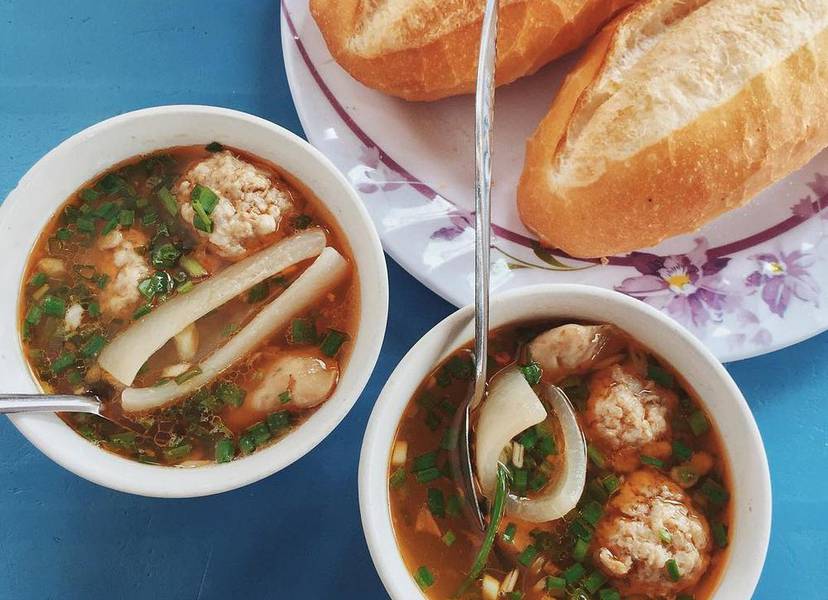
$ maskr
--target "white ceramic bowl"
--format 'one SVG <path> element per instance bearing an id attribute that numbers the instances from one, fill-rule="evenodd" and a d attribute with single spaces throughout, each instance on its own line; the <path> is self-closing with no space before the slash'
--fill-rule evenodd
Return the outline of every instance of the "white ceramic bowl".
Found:
<path id="1" fill-rule="evenodd" d="M 509 292 L 491 299 L 491 328 L 527 320 L 566 318 L 613 323 L 633 336 L 676 368 L 696 391 L 721 432 L 733 475 L 732 503 L 734 510 L 734 522 L 730 534 L 729 562 L 714 596 L 714 600 L 741 600 L 750 598 L 761 573 L 769 539 L 771 519 L 771 487 L 766 456 L 758 429 L 743 396 L 723 366 L 697 339 L 675 322 L 646 304 L 615 292 L 579 285 L 540 285 Z M 359 492 L 362 523 L 373 561 L 389 594 L 396 600 L 409 600 L 423 597 L 407 569 L 397 548 L 389 510 L 388 467 L 392 442 L 403 411 L 419 385 L 431 370 L 452 352 L 473 338 L 473 307 L 468 306 L 452 314 L 436 326 L 407 353 L 386 384 L 374 408 L 365 434 L 360 461 Z"/>
<path id="2" fill-rule="evenodd" d="M 206 144 L 214 140 L 248 151 L 281 167 L 306 185 L 333 214 L 350 244 L 357 265 L 361 299 L 360 324 L 349 363 L 333 396 L 306 422 L 274 445 L 231 463 L 184 469 L 140 464 L 105 451 L 84 440 L 56 416 L 48 414 L 11 416 L 12 423 L 35 445 L 57 463 L 88 480 L 121 491 L 159 497 L 186 497 L 212 494 L 240 487 L 265 477 L 296 461 L 324 439 L 346 415 L 364 388 L 378 357 L 386 325 L 388 297 L 387 272 L 383 253 L 376 231 L 358 196 L 329 160 L 298 136 L 266 120 L 232 110 L 202 106 L 167 106 L 136 111 L 103 121 L 67 139 L 36 163 L 8 196 L 0 209 L 0 247 L 4 258 L 0 265 L 0 280 L 6 282 L 6 292 L 0 301 L 0 381 L 4 392 L 39 392 L 24 361 L 17 327 L 17 304 L 23 271 L 36 237 L 65 199 L 82 184 L 113 165 L 136 155 L 176 145 Z"/>

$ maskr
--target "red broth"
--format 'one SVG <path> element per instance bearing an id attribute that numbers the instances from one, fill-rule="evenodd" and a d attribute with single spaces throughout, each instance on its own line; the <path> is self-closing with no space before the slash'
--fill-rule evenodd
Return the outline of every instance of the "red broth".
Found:
<path id="1" fill-rule="evenodd" d="M 232 262 L 219 254 L 182 218 L 169 201 L 182 174 L 224 147 L 214 145 L 175 147 L 129 159 L 95 178 L 73 193 L 41 233 L 30 256 L 19 303 L 20 331 L 24 352 L 33 375 L 45 392 L 96 393 L 103 399 L 110 414 L 120 414 L 120 385 L 97 365 L 96 358 L 103 346 L 148 311 L 225 269 Z M 256 411 L 244 398 L 258 387 L 269 361 L 283 353 L 302 353 L 317 358 L 339 373 L 346 367 L 351 345 L 358 328 L 359 290 L 355 265 L 345 239 L 331 215 L 303 185 L 271 164 L 238 149 L 225 149 L 237 157 L 257 167 L 290 202 L 274 233 L 257 240 L 249 249 L 249 254 L 307 227 L 322 227 L 331 245 L 351 264 L 350 276 L 299 317 L 305 334 L 301 340 L 291 335 L 294 322 L 271 337 L 266 344 L 213 382 L 181 402 L 137 416 L 128 430 L 96 416 L 83 414 L 60 415 L 69 426 L 93 443 L 128 458 L 153 464 L 176 465 L 231 460 L 270 444 L 298 426 L 317 409 L 301 409 L 286 398 L 277 411 Z M 311 263 L 311 259 L 287 269 L 201 318 L 196 324 L 199 336 L 196 362 L 227 341 L 267 303 L 278 296 Z M 113 262 L 113 252 L 101 248 L 99 240 L 111 230 L 121 231 L 152 271 L 154 289 L 146 283 L 138 301 L 129 303 L 118 312 L 106 310 L 103 300 L 120 269 Z M 147 361 L 132 385 L 145 388 L 163 379 L 163 368 L 180 362 L 172 339 Z M 71 332 L 65 315 L 73 304 L 83 308 L 81 325 Z M 206 272 L 185 268 L 184 256 L 194 260 Z M 157 258 L 165 245 L 170 256 Z"/>
<path id="2" fill-rule="evenodd" d="M 561 520 L 533 525 L 504 514 L 498 531 L 495 546 L 482 573 L 460 597 L 471 599 L 485 598 L 480 577 L 489 575 L 502 584 L 513 569 L 518 575 L 513 589 L 497 598 L 536 600 L 553 597 L 603 600 L 657 598 L 663 597 L 601 570 L 594 557 L 596 527 L 583 517 L 595 518 L 597 505 L 604 520 L 618 515 L 612 505 L 625 479 L 639 471 L 643 476 L 670 478 L 673 467 L 698 464 L 703 473 L 695 484 L 686 489 L 687 500 L 717 533 L 710 534 L 710 560 L 698 583 L 681 591 L 677 598 L 703 600 L 712 596 L 727 558 L 727 534 L 732 522 L 727 492 L 731 482 L 720 436 L 695 394 L 677 372 L 626 335 L 622 363 L 634 355 L 643 360 L 641 377 L 652 387 L 669 392 L 676 399 L 670 436 L 631 455 L 623 450 L 612 452 L 595 439 L 588 423 L 587 399 L 596 376 L 590 372 L 567 377 L 560 385 L 571 399 L 590 448 L 587 485 L 577 509 Z M 396 540 L 404 562 L 426 597 L 436 600 L 454 597 L 466 578 L 480 548 L 481 537 L 463 514 L 448 462 L 449 429 L 456 408 L 463 401 L 474 373 L 470 347 L 460 349 L 430 374 L 407 405 L 394 439 L 408 445 L 404 465 L 394 464 L 388 465 L 390 507 Z M 525 476 L 517 495 L 529 497 L 541 493 L 554 478 L 564 451 L 560 430 L 548 420 L 514 439 L 526 442 Z M 526 341 L 560 323 L 509 325 L 490 334 L 490 378 L 500 370 L 515 364 L 527 365 Z M 676 457 L 673 443 L 692 456 Z M 510 462 L 513 492 L 518 469 Z M 644 458 L 654 465 L 641 464 L 646 451 L 659 456 Z M 553 440 L 539 450 L 546 435 Z"/>

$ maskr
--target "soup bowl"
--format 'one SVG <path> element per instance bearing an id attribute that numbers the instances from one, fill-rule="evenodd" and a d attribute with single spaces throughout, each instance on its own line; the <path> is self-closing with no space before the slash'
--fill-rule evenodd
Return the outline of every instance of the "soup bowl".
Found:
<path id="1" fill-rule="evenodd" d="M 246 485 L 274 473 L 296 461 L 323 440 L 347 414 L 365 386 L 380 351 L 387 319 L 388 287 L 384 255 L 373 224 L 354 190 L 330 161 L 301 138 L 264 119 L 228 109 L 200 106 L 168 106 L 135 111 L 103 121 L 67 139 L 36 163 L 7 197 L 0 210 L 0 240 L 5 258 L 0 265 L 0 275 L 11 288 L 0 302 L 0 378 L 4 392 L 35 393 L 40 391 L 24 359 L 18 328 L 18 299 L 27 258 L 39 234 L 55 212 L 78 187 L 115 164 L 134 156 L 169 147 L 210 143 L 215 140 L 246 151 L 278 166 L 306 186 L 330 213 L 350 246 L 360 287 L 359 325 L 348 363 L 332 396 L 303 424 L 269 447 L 228 463 L 182 468 L 143 464 L 110 453 L 85 440 L 54 414 L 18 414 L 9 419 L 32 443 L 54 461 L 78 475 L 106 487 L 137 494 L 161 497 L 189 497 L 217 493 Z"/>
<path id="2" fill-rule="evenodd" d="M 691 334 L 678 324 L 646 304 L 616 292 L 578 285 L 542 285 L 524 288 L 497 296 L 491 302 L 491 329 L 514 323 L 565 318 L 614 324 L 655 353 L 678 372 L 693 389 L 722 434 L 725 455 L 731 471 L 731 503 L 733 514 L 727 562 L 713 597 L 717 600 L 750 599 L 761 572 L 769 539 L 771 519 L 771 492 L 768 464 L 760 435 L 747 403 L 733 380 L 718 360 Z M 424 597 L 405 565 L 397 545 L 391 517 L 388 479 L 390 455 L 397 428 L 407 404 L 425 378 L 446 358 L 473 338 L 473 306 L 466 306 L 440 322 L 407 353 L 388 380 L 372 412 L 362 447 L 359 475 L 360 508 L 364 531 L 373 561 L 388 592 L 396 600 Z"/>

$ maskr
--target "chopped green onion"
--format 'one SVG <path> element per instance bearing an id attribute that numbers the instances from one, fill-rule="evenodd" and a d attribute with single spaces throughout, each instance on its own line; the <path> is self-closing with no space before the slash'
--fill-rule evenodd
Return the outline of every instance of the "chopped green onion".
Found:
<path id="1" fill-rule="evenodd" d="M 185 294 L 191 291 L 194 287 L 194 285 L 192 281 L 187 281 L 178 286 L 178 293 L 183 294 Z"/>
<path id="2" fill-rule="evenodd" d="M 590 501 L 579 511 L 585 521 L 594 526 L 596 525 L 602 516 L 604 511 L 602 506 L 598 503 L 594 501 Z"/>
<path id="3" fill-rule="evenodd" d="M 330 329 L 326 335 L 320 346 L 320 350 L 325 356 L 332 357 L 336 356 L 343 344 L 347 341 L 348 337 L 346 333 L 336 330 Z"/>
<path id="4" fill-rule="evenodd" d="M 537 492 L 543 488 L 549 481 L 549 477 L 543 473 L 538 471 L 539 472 L 535 472 L 529 480 L 527 486 L 529 490 L 533 492 Z"/>
<path id="5" fill-rule="evenodd" d="M 290 342 L 294 344 L 315 344 L 317 339 L 315 324 L 312 319 L 304 318 L 297 318 L 292 321 L 290 331 Z"/>
<path id="6" fill-rule="evenodd" d="M 194 258 L 190 255 L 181 257 L 179 264 L 187 273 L 190 277 L 199 278 L 208 275 L 207 270 Z"/>
<path id="7" fill-rule="evenodd" d="M 706 433 L 709 429 L 709 423 L 703 411 L 697 410 L 688 417 L 688 423 L 694 435 L 700 436 Z"/>
<path id="8" fill-rule="evenodd" d="M 672 533 L 668 530 L 664 528 L 660 528 L 658 533 L 661 541 L 666 544 L 671 544 L 673 539 Z"/>
<path id="9" fill-rule="evenodd" d="M 48 282 L 48 277 L 44 273 L 38 272 L 33 275 L 29 281 L 28 285 L 29 285 L 35 288 L 39 288 Z"/>
<path id="10" fill-rule="evenodd" d="M 422 470 L 415 473 L 415 477 L 419 483 L 425 484 L 440 478 L 442 475 L 441 471 L 437 467 L 433 467 L 426 469 Z"/>
<path id="11" fill-rule="evenodd" d="M 447 547 L 451 547 L 456 540 L 456 536 L 452 530 L 448 530 L 442 537 L 441 539 Z"/>
<path id="12" fill-rule="evenodd" d="M 232 461 L 235 454 L 235 447 L 232 439 L 224 438 L 215 443 L 215 461 L 218 463 L 226 463 Z"/>
<path id="13" fill-rule="evenodd" d="M 206 215 L 210 215 L 212 213 L 219 201 L 218 196 L 208 187 L 196 184 L 191 191 L 191 200 L 193 207 L 200 206 Z"/>
<path id="14" fill-rule="evenodd" d="M 517 560 L 519 563 L 525 567 L 529 567 L 537 556 L 539 552 L 537 548 L 534 545 L 530 544 L 518 555 Z"/>
<path id="15" fill-rule="evenodd" d="M 484 539 L 473 564 L 465 580 L 454 597 L 462 596 L 468 588 L 480 575 L 488 561 L 503 514 L 505 502 L 508 492 L 508 472 L 505 467 L 499 464 L 497 470 L 496 486 L 492 502 L 489 522 L 487 526 Z"/>
<path id="16" fill-rule="evenodd" d="M 121 226 L 128 227 L 133 226 L 135 214 L 133 210 L 120 210 L 118 217 L 118 222 Z"/>
<path id="17" fill-rule="evenodd" d="M 183 373 L 177 376 L 174 380 L 176 384 L 181 385 L 186 382 L 203 373 L 199 367 L 192 367 Z"/>
<path id="18" fill-rule="evenodd" d="M 596 593 L 606 581 L 606 577 L 600 572 L 596 570 L 590 573 L 582 582 L 583 587 L 591 594 Z"/>
<path id="19" fill-rule="evenodd" d="M 96 318 L 101 315 L 101 310 L 99 304 L 96 302 L 90 302 L 87 311 L 90 317 Z"/>
<path id="20" fill-rule="evenodd" d="M 659 469 L 663 469 L 665 465 L 664 461 L 660 459 L 647 455 L 641 454 L 639 458 L 642 463 Z"/>
<path id="21" fill-rule="evenodd" d="M 424 590 L 430 587 L 434 584 L 434 577 L 430 571 L 426 566 L 420 566 L 414 574 L 414 578 L 417 583 L 422 590 Z"/>
<path id="22" fill-rule="evenodd" d="M 152 310 L 152 304 L 145 304 L 140 306 L 133 312 L 132 319 L 137 320 L 149 314 Z"/>
<path id="23" fill-rule="evenodd" d="M 43 311 L 38 305 L 34 304 L 30 306 L 25 317 L 25 321 L 31 325 L 34 326 L 38 325 L 41 320 Z"/>
<path id="24" fill-rule="evenodd" d="M 152 251 L 151 255 L 151 259 L 154 266 L 159 269 L 173 268 L 181 254 L 181 253 L 172 243 L 165 243 Z"/>
<path id="25" fill-rule="evenodd" d="M 668 559 L 665 564 L 665 568 L 669 576 L 672 581 L 677 582 L 681 579 L 681 573 L 675 559 Z"/>
<path id="26" fill-rule="evenodd" d="M 81 347 L 80 352 L 81 356 L 88 358 L 96 357 L 101 351 L 106 344 L 106 339 L 101 335 L 96 333 Z"/>
<path id="27" fill-rule="evenodd" d="M 252 435 L 248 434 L 243 434 L 239 439 L 239 449 L 244 455 L 248 455 L 255 451 L 256 447 L 256 443 Z"/>
<path id="28" fill-rule="evenodd" d="M 66 310 L 65 300 L 51 295 L 47 295 L 42 299 L 41 307 L 44 313 L 49 316 L 60 318 L 64 317 Z"/>
<path id="29" fill-rule="evenodd" d="M 280 403 L 285 404 L 290 402 L 291 400 L 291 394 L 289 390 L 287 390 L 279 394 L 278 398 L 280 402 Z"/>
<path id="30" fill-rule="evenodd" d="M 575 563 L 564 571 L 563 571 L 562 575 L 567 584 L 568 585 L 572 585 L 578 581 L 584 576 L 585 572 L 584 566 L 580 563 Z"/>
<path id="31" fill-rule="evenodd" d="M 580 538 L 577 538 L 572 552 L 572 556 L 574 560 L 578 562 L 582 562 L 586 558 L 588 551 L 589 546 L 589 542 Z"/>
<path id="32" fill-rule="evenodd" d="M 192 450 L 192 446 L 189 444 L 183 444 L 181 445 L 167 449 L 164 452 L 165 456 L 170 460 L 179 460 L 184 458 L 190 454 Z"/>
<path id="33" fill-rule="evenodd" d="M 583 539 L 586 541 L 590 541 L 593 534 L 593 530 L 590 524 L 586 522 L 583 518 L 578 518 L 570 524 L 568 529 L 571 534 L 577 538 Z"/>
<path id="34" fill-rule="evenodd" d="M 105 274 L 100 274 L 93 277 L 93 280 L 101 291 L 102 290 L 105 289 L 110 279 L 109 275 Z"/>
<path id="35" fill-rule="evenodd" d="M 252 436 L 258 447 L 271 439 L 271 432 L 267 424 L 263 420 L 253 425 L 246 430 L 246 433 Z"/>
<path id="36" fill-rule="evenodd" d="M 95 190 L 90 188 L 85 188 L 87 189 L 82 190 L 80 194 L 81 199 L 86 202 L 91 202 L 95 200 L 99 197 L 100 193 Z"/>
<path id="37" fill-rule="evenodd" d="M 588 444 L 587 448 L 587 452 L 588 456 L 597 467 L 603 469 L 606 465 L 606 460 L 602 452 L 598 448 L 591 444 Z"/>
<path id="38" fill-rule="evenodd" d="M 722 549 L 728 547 L 728 536 L 727 527 L 720 521 L 714 521 L 711 526 L 711 532 L 716 546 Z"/>
<path id="39" fill-rule="evenodd" d="M 648 366 L 647 377 L 665 388 L 672 389 L 675 387 L 675 379 L 673 375 L 658 365 L 651 362 Z"/>
<path id="40" fill-rule="evenodd" d="M 236 407 L 240 407 L 243 403 L 247 392 L 242 388 L 228 381 L 220 381 L 215 387 L 214 392 L 217 398 L 225 404 Z"/>
<path id="41" fill-rule="evenodd" d="M 599 600 L 621 600 L 620 593 L 616 590 L 612 588 L 605 588 L 599 591 Z"/>
<path id="42" fill-rule="evenodd" d="M 680 465 L 672 468 L 670 474 L 672 479 L 686 488 L 694 486 L 699 481 L 699 474 L 689 465 Z"/>
<path id="43" fill-rule="evenodd" d="M 220 152 L 224 150 L 224 146 L 218 142 L 214 141 L 205 146 L 205 149 L 209 152 L 213 153 Z"/>
<path id="44" fill-rule="evenodd" d="M 118 208 L 117 204 L 113 202 L 104 202 L 92 211 L 92 215 L 100 219 L 104 220 L 108 220 L 117 214 Z"/>
<path id="45" fill-rule="evenodd" d="M 64 241 L 68 241 L 72 236 L 72 231 L 66 228 L 61 228 L 56 231 L 55 236 L 58 240 Z"/>
<path id="46" fill-rule="evenodd" d="M 528 471 L 525 469 L 512 469 L 512 490 L 517 494 L 524 494 L 528 486 Z"/>
<path id="47" fill-rule="evenodd" d="M 596 478 L 588 482 L 586 489 L 588 496 L 602 504 L 606 502 L 609 498 L 609 495 L 604 488 L 600 479 Z"/>
<path id="48" fill-rule="evenodd" d="M 525 378 L 530 385 L 537 385 L 540 381 L 542 377 L 542 370 L 537 362 L 532 361 L 529 363 L 519 367 Z"/>
<path id="49" fill-rule="evenodd" d="M 268 283 L 265 281 L 253 286 L 248 292 L 246 301 L 250 304 L 256 303 L 264 300 L 268 297 L 270 290 Z"/>
<path id="50" fill-rule="evenodd" d="M 672 454 L 678 461 L 683 462 L 689 460 L 692 456 L 693 452 L 691 448 L 679 440 L 675 440 L 672 444 Z"/>
<path id="51" fill-rule="evenodd" d="M 443 492 L 436 488 L 428 488 L 427 493 L 427 505 L 432 515 L 436 517 L 443 518 L 446 516 L 445 503 L 445 498 Z"/>
<path id="52" fill-rule="evenodd" d="M 436 466 L 437 458 L 437 451 L 431 451 L 416 457 L 413 461 L 412 468 L 413 472 L 424 470 Z"/>
<path id="53" fill-rule="evenodd" d="M 449 516 L 455 517 L 460 515 L 462 510 L 462 502 L 461 497 L 455 494 L 450 496 L 447 502 L 446 511 Z"/>
<path id="54" fill-rule="evenodd" d="M 523 446 L 525 450 L 532 450 L 537 442 L 538 436 L 537 428 L 533 426 L 523 432 L 518 438 L 518 442 Z"/>
<path id="55" fill-rule="evenodd" d="M 392 488 L 397 488 L 401 487 L 404 483 L 406 479 L 406 473 L 405 469 L 401 467 L 394 471 L 389 478 L 389 483 Z"/>
<path id="56" fill-rule="evenodd" d="M 96 185 L 106 193 L 112 193 L 120 189 L 126 185 L 126 183 L 123 178 L 113 173 L 107 173 Z"/>
<path id="57" fill-rule="evenodd" d="M 163 206 L 171 216 L 175 217 L 178 213 L 178 205 L 174 197 L 166 187 L 161 187 L 158 191 L 158 196 Z"/>
<path id="58" fill-rule="evenodd" d="M 272 434 L 277 435 L 281 434 L 284 430 L 289 429 L 292 423 L 292 419 L 291 414 L 287 411 L 277 411 L 277 412 L 269 414 L 266 419 L 267 424 Z"/>
<path id="59" fill-rule="evenodd" d="M 51 368 L 54 374 L 58 374 L 65 370 L 74 364 L 76 359 L 74 354 L 70 352 L 64 352 L 57 358 L 52 362 Z"/>
<path id="60" fill-rule="evenodd" d="M 729 494 L 725 488 L 710 478 L 707 478 L 699 489 L 700 492 L 716 505 L 721 505 L 727 502 L 729 498 Z"/>
<path id="61" fill-rule="evenodd" d="M 454 356 L 449 359 L 445 365 L 445 367 L 452 377 L 459 380 L 470 380 L 474 374 L 474 365 L 473 360 L 469 357 Z"/>
<path id="62" fill-rule="evenodd" d="M 567 584 L 567 582 L 564 578 L 560 577 L 552 576 L 547 576 L 545 582 L 545 589 L 552 592 L 564 590 Z"/>
<path id="63" fill-rule="evenodd" d="M 111 435 L 108 440 L 112 444 L 127 449 L 134 449 L 136 445 L 136 432 L 122 432 Z"/>
<path id="64" fill-rule="evenodd" d="M 101 235 L 105 236 L 115 229 L 118 225 L 118 221 L 117 216 L 116 218 L 110 219 L 104 226 L 101 231 Z"/>
<path id="65" fill-rule="evenodd" d="M 213 221 L 206 213 L 203 207 L 199 204 L 193 203 L 192 206 L 194 211 L 193 224 L 194 228 L 205 233 L 211 234 L 213 231 Z"/>
<path id="66" fill-rule="evenodd" d="M 509 544 L 514 543 L 514 538 L 517 531 L 517 526 L 513 523 L 509 523 L 504 530 L 502 535 L 502 539 Z"/>

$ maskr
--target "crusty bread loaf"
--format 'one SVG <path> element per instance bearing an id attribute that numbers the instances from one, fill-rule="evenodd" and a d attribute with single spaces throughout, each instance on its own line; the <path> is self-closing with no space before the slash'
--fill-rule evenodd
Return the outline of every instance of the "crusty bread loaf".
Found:
<path id="1" fill-rule="evenodd" d="M 769 184 L 793 172 L 828 145 L 828 0 L 649 0 L 616 19 L 598 35 L 564 84 L 550 111 L 528 142 L 525 165 L 518 192 L 518 207 L 523 222 L 545 242 L 579 257 L 599 257 L 653 245 L 670 236 L 694 230 L 724 212 L 742 205 Z"/>
<path id="2" fill-rule="evenodd" d="M 474 91 L 477 59 L 484 0 L 310 0 L 310 9 L 335 60 L 355 78 L 370 87 L 410 100 L 431 100 Z M 553 59 L 579 46 L 619 10 L 636 0 L 501 0 L 497 84 L 505 84 L 534 72 Z"/>

